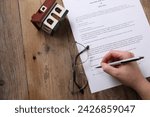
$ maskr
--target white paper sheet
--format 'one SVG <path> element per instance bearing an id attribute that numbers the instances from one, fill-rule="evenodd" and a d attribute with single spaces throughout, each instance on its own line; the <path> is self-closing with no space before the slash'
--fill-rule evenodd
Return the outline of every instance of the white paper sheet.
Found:
<path id="1" fill-rule="evenodd" d="M 113 87 L 121 84 L 116 80 L 107 74 L 101 69 L 96 69 L 95 67 L 100 65 L 100 62 L 102 58 L 108 51 L 113 50 L 125 50 L 133 52 L 136 56 L 144 56 L 146 59 L 139 61 L 139 64 L 143 73 L 145 77 L 150 76 L 150 52 L 148 52 L 150 45 L 150 28 L 142 7 L 139 0 L 63 0 L 65 6 L 69 11 L 68 16 L 75 40 L 84 45 L 90 45 L 90 50 L 88 51 L 89 55 L 89 59 L 83 66 L 87 77 L 89 82 L 90 88 L 92 93 Z M 82 55 L 81 58 L 82 60 Z"/>

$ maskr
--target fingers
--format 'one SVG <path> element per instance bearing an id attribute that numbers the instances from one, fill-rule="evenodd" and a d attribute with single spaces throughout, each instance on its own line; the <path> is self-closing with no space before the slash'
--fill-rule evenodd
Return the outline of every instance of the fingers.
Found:
<path id="1" fill-rule="evenodd" d="M 101 64 L 104 71 L 109 74 L 113 76 L 117 77 L 119 73 L 119 66 L 118 68 L 116 67 L 110 66 L 108 63 L 113 61 L 125 59 L 130 58 L 135 56 L 130 52 L 124 51 L 113 50 L 111 51 L 104 56 L 102 61 Z"/>
<path id="2" fill-rule="evenodd" d="M 104 71 L 109 74 L 116 77 L 118 73 L 118 69 L 114 67 L 113 67 L 106 63 L 103 63 L 101 64 Z"/>
<path id="3" fill-rule="evenodd" d="M 104 56 L 102 62 L 103 63 L 107 63 L 113 60 L 120 60 L 133 57 L 135 56 L 130 52 L 124 51 L 113 50 L 111 51 Z"/>

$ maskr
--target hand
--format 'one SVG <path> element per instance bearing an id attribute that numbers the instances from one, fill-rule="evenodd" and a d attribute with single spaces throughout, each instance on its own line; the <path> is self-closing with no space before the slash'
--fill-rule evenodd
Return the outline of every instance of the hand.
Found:
<path id="1" fill-rule="evenodd" d="M 113 67 L 115 66 L 111 66 L 107 63 L 119 60 L 126 59 L 133 57 L 135 56 L 131 53 L 126 51 L 119 51 L 113 50 L 115 51 L 110 51 L 109 53 L 105 55 L 101 63 L 103 70 L 107 73 L 111 75 L 115 78 L 117 79 L 125 85 L 126 85 L 135 89 L 143 82 L 145 82 L 144 76 L 142 74 L 139 68 L 137 63 L 136 62 L 132 62 L 125 64 L 117 66 Z"/>
<path id="2" fill-rule="evenodd" d="M 111 62 L 119 60 L 126 59 L 133 57 L 135 56 L 131 53 L 126 51 L 117 51 L 113 50 L 115 51 L 110 51 L 109 53 L 105 55 L 101 63 L 103 70 L 107 73 L 111 75 L 115 78 L 116 78 L 125 85 L 126 85 L 132 88 L 137 91 L 137 92 L 141 97 L 143 99 L 150 99 L 150 83 L 145 79 L 140 70 L 137 63 L 136 62 L 132 62 L 125 64 L 117 66 L 114 67 L 109 65 L 108 63 Z"/>

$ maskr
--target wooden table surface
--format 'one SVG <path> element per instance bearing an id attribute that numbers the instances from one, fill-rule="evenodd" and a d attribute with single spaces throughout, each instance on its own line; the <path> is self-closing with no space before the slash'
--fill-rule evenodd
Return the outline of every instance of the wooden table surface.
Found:
<path id="1" fill-rule="evenodd" d="M 35 27 L 31 24 L 30 20 L 33 13 L 35 13 L 40 6 L 45 0 L 0 0 L 0 99 L 117 99 L 139 99 L 139 96 L 133 90 L 129 88 L 124 86 L 120 86 L 110 89 L 93 94 L 91 94 L 88 86 L 86 89 L 84 95 L 80 94 L 72 95 L 68 88 L 69 81 L 72 76 L 72 61 L 70 45 L 74 39 L 71 30 L 68 20 L 66 18 L 61 24 L 59 28 L 56 33 L 52 36 L 48 35 L 45 33 L 37 31 Z M 147 17 L 150 22 L 150 0 L 141 0 L 143 6 Z M 56 0 L 62 5 L 62 0 Z"/>

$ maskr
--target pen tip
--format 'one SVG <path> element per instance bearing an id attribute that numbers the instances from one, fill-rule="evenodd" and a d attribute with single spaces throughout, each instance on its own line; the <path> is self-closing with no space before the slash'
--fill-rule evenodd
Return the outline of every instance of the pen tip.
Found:
<path id="1" fill-rule="evenodd" d="M 95 67 L 98 68 L 102 68 L 102 66 L 97 66 L 99 67 Z"/>

